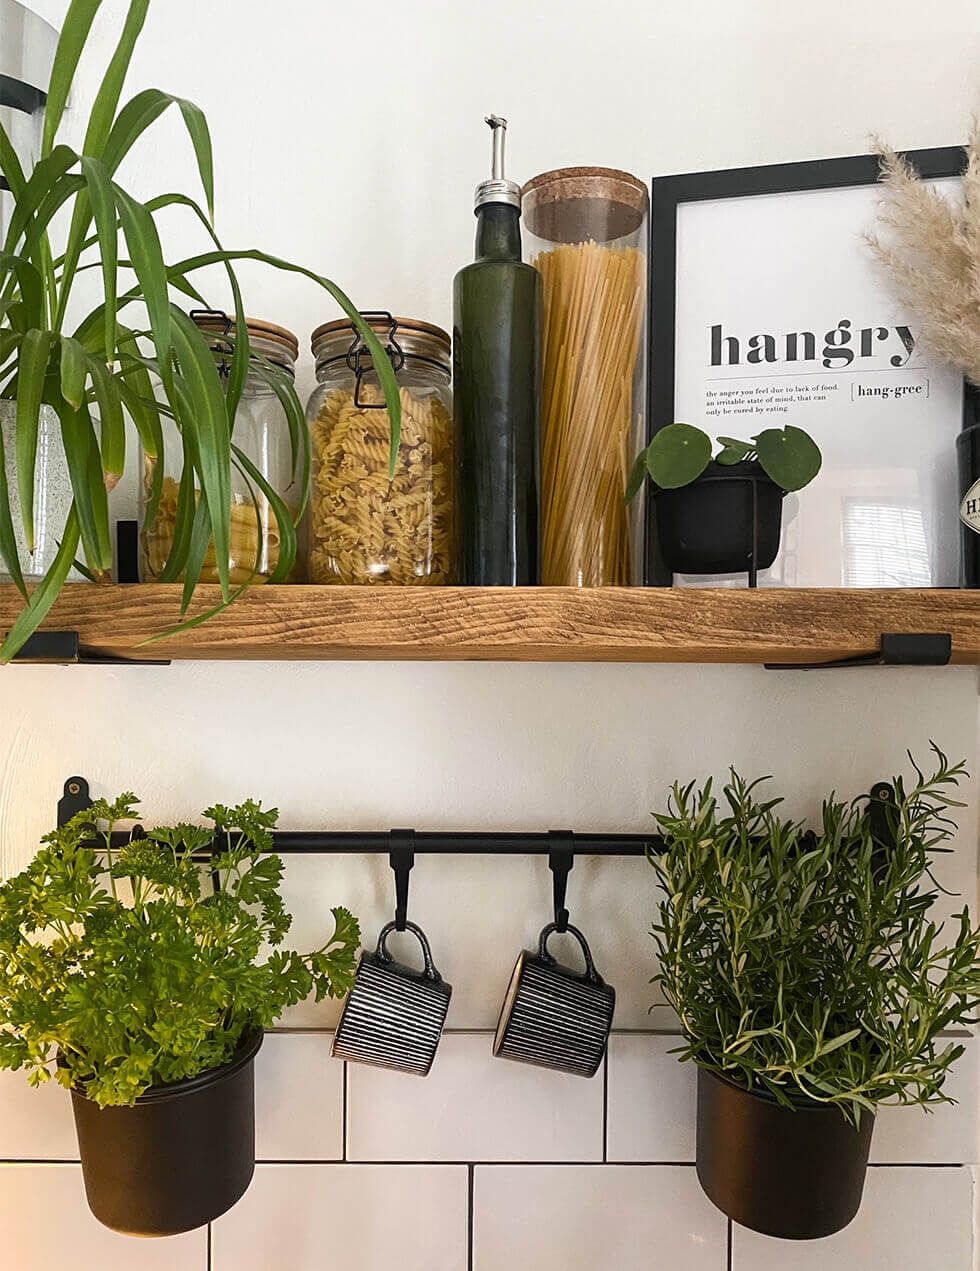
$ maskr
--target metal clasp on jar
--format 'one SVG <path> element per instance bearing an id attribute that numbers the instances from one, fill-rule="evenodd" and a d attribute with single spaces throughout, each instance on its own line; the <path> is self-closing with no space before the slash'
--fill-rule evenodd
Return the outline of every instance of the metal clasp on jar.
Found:
<path id="1" fill-rule="evenodd" d="M 363 376 L 373 367 L 370 351 L 367 347 L 360 332 L 355 331 L 355 337 L 346 354 L 346 363 L 355 376 L 354 405 L 361 409 L 386 409 L 386 402 L 370 403 L 360 400 L 360 390 Z M 373 326 L 374 323 L 384 321 L 388 328 L 384 347 L 395 374 L 404 367 L 405 355 L 396 338 L 398 322 L 389 311 L 359 311 L 360 317 Z M 367 365 L 362 364 L 365 357 L 369 360 Z"/>

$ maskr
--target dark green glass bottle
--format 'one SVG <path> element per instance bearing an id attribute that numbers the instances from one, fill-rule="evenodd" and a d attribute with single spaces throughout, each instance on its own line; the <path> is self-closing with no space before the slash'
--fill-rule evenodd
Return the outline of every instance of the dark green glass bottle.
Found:
<path id="1" fill-rule="evenodd" d="M 520 188 L 503 176 L 503 144 L 506 122 L 493 115 L 487 120 L 494 132 L 493 178 L 479 186 L 476 193 L 476 259 L 457 273 L 454 286 L 454 396 L 460 579 L 464 584 L 485 586 L 530 585 L 538 583 L 538 347 L 540 316 L 540 278 L 535 268 L 521 261 Z"/>

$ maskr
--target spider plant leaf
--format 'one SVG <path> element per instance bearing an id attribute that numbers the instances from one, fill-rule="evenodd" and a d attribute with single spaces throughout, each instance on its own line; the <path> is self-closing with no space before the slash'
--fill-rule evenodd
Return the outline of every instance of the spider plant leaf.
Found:
<path id="1" fill-rule="evenodd" d="M 9 275 L 15 279 L 20 299 L 23 305 L 22 318 L 27 325 L 26 329 L 40 327 L 43 323 L 44 314 L 43 295 L 43 283 L 41 274 L 35 265 L 21 254 L 4 253 L 0 252 L 0 276 Z"/>
<path id="2" fill-rule="evenodd" d="M 150 88 L 141 91 L 126 103 L 119 112 L 112 126 L 101 155 L 102 160 L 110 174 L 114 174 L 129 151 L 145 130 L 165 111 L 173 100 L 169 95 L 156 88 Z"/>
<path id="3" fill-rule="evenodd" d="M 111 179 L 104 165 L 97 159 L 84 155 L 81 160 L 82 173 L 86 181 L 88 198 L 95 220 L 102 271 L 104 298 L 105 357 L 108 362 L 113 361 L 116 344 L 116 312 L 118 257 L 118 231 L 116 205 Z M 59 312 L 63 312 L 69 286 L 63 281 Z"/>
<path id="4" fill-rule="evenodd" d="M 217 569 L 224 599 L 229 595 L 230 516 L 231 500 L 230 478 L 231 448 L 228 408 L 215 360 L 204 334 L 186 314 L 172 307 L 174 346 L 191 407 L 183 411 L 181 422 L 182 431 L 191 430 L 203 497 L 207 500 L 215 547 Z"/>
<path id="5" fill-rule="evenodd" d="M 0 557 L 3 561 L 7 572 L 26 600 L 28 595 L 24 581 L 14 529 L 8 486 L 6 457 L 2 429 L 0 429 Z"/>
<path id="6" fill-rule="evenodd" d="M 117 185 L 113 185 L 114 193 L 129 251 L 149 318 L 156 355 L 160 365 L 162 382 L 169 398 L 174 405 L 173 377 L 170 366 L 171 348 L 171 320 L 166 268 L 158 233 L 151 213 Z"/>
<path id="7" fill-rule="evenodd" d="M 148 372 L 141 366 L 129 363 L 128 359 L 123 358 L 123 369 L 125 375 L 116 376 L 116 382 L 124 407 L 129 414 L 137 431 L 144 454 L 152 460 L 163 455 L 163 437 L 159 411 Z"/>
<path id="8" fill-rule="evenodd" d="M 15 200 L 21 197 L 27 180 L 20 160 L 5 127 L 0 121 L 0 173 L 5 179 Z"/>
<path id="9" fill-rule="evenodd" d="M 213 264 L 241 260 L 257 260 L 285 272 L 297 273 L 316 283 L 333 297 L 348 317 L 367 345 L 385 397 L 390 425 L 389 472 L 394 475 L 401 432 L 401 411 L 398 381 L 389 359 L 375 333 L 343 291 L 332 281 L 306 268 L 256 249 L 208 252 L 189 258 L 172 267 L 171 274 L 187 274 Z"/>
<path id="10" fill-rule="evenodd" d="M 225 388 L 229 419 L 234 421 L 244 388 L 251 360 L 251 348 L 241 291 L 236 275 L 228 259 L 223 259 L 223 263 L 233 299 L 235 332 L 233 340 L 229 338 L 232 349 Z M 187 195 L 169 194 L 154 202 L 185 206 L 193 212 L 219 252 L 225 255 L 209 218 L 195 201 Z M 182 273 L 168 270 L 168 279 L 173 286 L 185 278 Z"/>
<path id="11" fill-rule="evenodd" d="M 88 370 L 88 355 L 83 345 L 73 337 L 63 336 L 60 342 L 60 371 L 61 395 L 73 410 L 80 410 L 83 404 L 85 395 L 85 386 Z"/>
<path id="12" fill-rule="evenodd" d="M 129 69 L 134 48 L 145 23 L 150 0 L 131 0 L 123 26 L 119 41 L 109 63 L 91 110 L 82 151 L 87 155 L 97 156 L 102 153 L 113 123 L 125 79 Z"/>
<path id="13" fill-rule="evenodd" d="M 179 486 L 174 519 L 172 544 L 163 569 L 159 575 L 159 582 L 170 583 L 178 581 L 184 573 L 189 551 L 197 503 L 200 497 L 196 484 L 191 447 L 188 438 L 181 438 L 184 442 L 182 476 Z M 157 469 L 162 485 L 162 469 L 158 463 Z M 146 520 L 147 529 L 151 523 Z"/>
<path id="14" fill-rule="evenodd" d="M 100 453 L 103 478 L 120 478 L 125 469 L 125 426 L 121 398 L 117 382 L 99 356 L 86 355 L 88 371 L 99 410 L 99 418 L 101 437 Z M 116 484 L 112 480 L 110 487 Z"/>
<path id="15" fill-rule="evenodd" d="M 94 19 L 101 5 L 102 0 L 71 0 L 59 38 L 50 77 L 45 107 L 41 149 L 42 160 L 51 154 L 54 141 L 64 113 L 73 80 L 82 51 L 86 43 Z"/>
<path id="16" fill-rule="evenodd" d="M 180 611 L 181 618 L 185 616 L 200 577 L 212 537 L 210 520 L 206 500 L 200 497 L 196 504 L 184 569 L 184 580 Z"/>
<path id="17" fill-rule="evenodd" d="M 75 153 L 67 146 L 59 145 L 50 155 L 37 163 L 15 203 L 5 237 L 5 250 L 14 251 L 51 190 L 58 188 L 59 183 L 77 161 Z M 51 213 L 57 210 L 56 206 Z"/>
<path id="18" fill-rule="evenodd" d="M 239 463 L 267 500 L 275 516 L 279 532 L 279 555 L 277 564 L 268 580 L 271 585 L 287 581 L 295 563 L 297 551 L 297 539 L 293 513 L 254 463 L 241 448 L 233 443 L 232 449 Z M 256 507 L 260 541 L 262 532 L 258 516 L 260 509 Z"/>
<path id="19" fill-rule="evenodd" d="M 64 584 L 71 569 L 79 541 L 79 530 L 77 516 L 73 505 L 67 518 L 62 540 L 53 562 L 40 584 L 33 590 L 27 603 L 13 623 L 0 649 L 0 662 L 6 663 L 10 661 L 42 623 L 53 605 Z"/>
<path id="20" fill-rule="evenodd" d="M 255 358 L 254 363 L 256 373 L 275 393 L 284 411 L 290 436 L 291 462 L 291 481 L 298 485 L 299 496 L 293 522 L 298 524 L 305 511 L 308 500 L 310 483 L 311 447 L 310 432 L 306 424 L 304 408 L 296 391 L 293 377 L 265 359 Z"/>
<path id="21" fill-rule="evenodd" d="M 93 424 L 87 408 L 75 410 L 63 402 L 58 410 L 61 423 L 61 430 L 73 493 L 80 536 L 88 565 L 97 573 L 111 569 L 112 562 L 107 499 Z"/>
<path id="22" fill-rule="evenodd" d="M 140 642 L 139 647 L 155 644 L 194 629 L 204 624 L 234 604 L 247 589 L 251 585 L 249 581 L 240 585 L 230 594 L 228 598 L 195 616 L 172 626 Z"/>
<path id="23" fill-rule="evenodd" d="M 54 338 L 49 331 L 33 329 L 26 333 L 21 342 L 18 367 L 15 437 L 15 453 L 19 495 L 26 543 L 29 551 L 33 552 L 35 545 L 34 514 L 34 492 L 40 409 L 44 393 L 46 373 Z"/>
<path id="24" fill-rule="evenodd" d="M 199 174 L 205 194 L 210 222 L 214 221 L 214 178 L 212 142 L 206 118 L 201 109 L 194 103 L 188 100 L 177 98 L 177 103 L 193 147 Z"/>
<path id="25" fill-rule="evenodd" d="M 110 174 L 114 174 L 123 159 L 142 134 L 169 106 L 176 104 L 179 108 L 193 148 L 210 215 L 209 220 L 213 220 L 214 189 L 212 144 L 206 117 L 195 103 L 172 95 L 154 88 L 142 91 L 122 107 L 107 138 L 102 158 Z"/>

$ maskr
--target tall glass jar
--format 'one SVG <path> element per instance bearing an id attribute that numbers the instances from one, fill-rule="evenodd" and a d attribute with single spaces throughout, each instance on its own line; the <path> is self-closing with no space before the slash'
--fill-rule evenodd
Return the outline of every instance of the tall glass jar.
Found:
<path id="1" fill-rule="evenodd" d="M 434 585 L 454 582 L 456 564 L 452 406 L 450 384 L 450 337 L 444 330 L 423 322 L 376 312 L 364 315 L 385 347 L 400 386 L 401 438 L 394 475 L 389 475 L 389 417 L 371 357 L 351 322 L 342 319 L 321 326 L 311 336 L 318 384 L 306 410 L 312 439 L 312 472 L 308 572 L 309 582 L 325 584 L 365 584 Z"/>
<path id="2" fill-rule="evenodd" d="M 233 439 L 295 514 L 302 495 L 298 478 L 294 478 L 287 416 L 276 394 L 258 373 L 249 371 L 234 421 Z M 141 452 L 140 563 L 142 581 L 158 580 L 173 547 L 177 505 L 183 466 L 183 453 L 177 426 L 163 418 L 164 446 L 160 460 Z M 231 475 L 232 502 L 229 565 L 231 583 L 266 581 L 278 566 L 280 535 L 277 517 L 264 494 L 233 465 Z M 261 356 L 292 377 L 298 353 L 298 338 L 285 328 L 258 319 L 247 319 L 252 357 Z M 230 346 L 223 338 L 233 327 L 232 321 L 220 311 L 201 311 L 190 315 L 204 332 L 215 337 L 211 348 L 220 364 L 227 361 Z M 219 582 L 214 543 L 210 544 L 200 576 L 201 583 Z M 150 526 L 143 523 L 156 481 L 162 483 L 157 514 Z"/>
<path id="3" fill-rule="evenodd" d="M 630 470 L 645 441 L 646 354 L 645 335 L 649 199 L 646 184 L 627 173 L 607 168 L 575 167 L 540 174 L 523 187 L 526 252 L 542 277 L 541 494 L 541 546 L 542 582 L 547 585 L 595 586 L 639 584 L 643 573 L 643 526 L 642 495 L 627 505 L 624 498 Z"/>

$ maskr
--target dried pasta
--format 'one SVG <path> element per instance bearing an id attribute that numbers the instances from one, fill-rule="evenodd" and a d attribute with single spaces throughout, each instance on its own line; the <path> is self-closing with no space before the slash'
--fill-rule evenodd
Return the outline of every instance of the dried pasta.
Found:
<path id="1" fill-rule="evenodd" d="M 542 403 L 542 581 L 547 585 L 626 585 L 632 580 L 629 510 L 623 501 L 634 448 L 634 382 L 641 344 L 644 297 L 644 257 L 639 250 L 587 242 L 559 246 L 535 258 L 543 281 Z"/>
<path id="2" fill-rule="evenodd" d="M 337 388 L 327 393 L 311 426 L 313 461 L 309 579 L 315 583 L 443 584 L 454 581 L 453 422 L 438 395 L 401 388 L 401 440 L 395 476 L 389 478 L 389 434 L 387 410 L 356 407 L 353 389 Z M 369 406 L 384 401 L 380 387 L 362 382 L 359 399 Z"/>
<path id="3" fill-rule="evenodd" d="M 260 583 L 273 573 L 278 563 L 280 539 L 276 517 L 261 494 L 256 495 L 261 515 L 257 514 L 256 506 L 249 497 L 233 493 L 232 498 L 229 561 L 229 577 L 232 584 L 251 581 Z M 179 481 L 167 475 L 162 481 L 161 496 L 154 522 L 141 533 L 141 541 L 143 574 L 146 580 L 156 579 L 162 571 L 172 548 L 174 539 Z M 199 581 L 206 583 L 218 583 L 218 576 L 214 541 L 208 547 Z M 147 504 L 151 496 L 156 459 L 144 455 L 144 496 Z M 257 554 L 260 543 L 259 570 L 255 573 Z"/>

